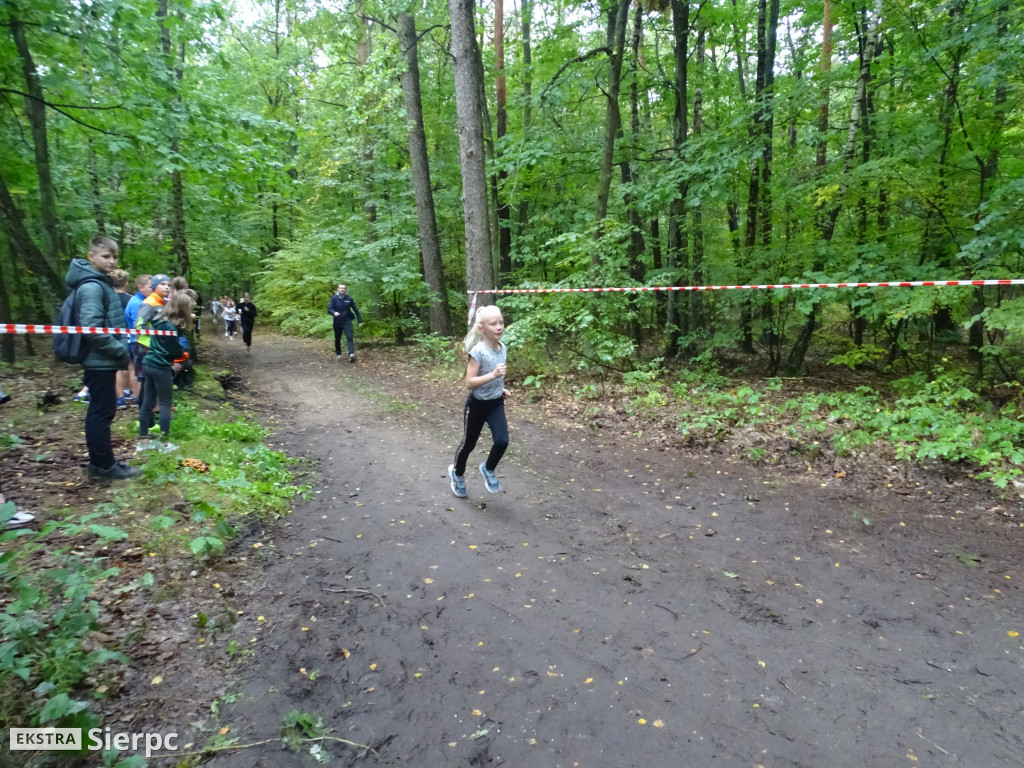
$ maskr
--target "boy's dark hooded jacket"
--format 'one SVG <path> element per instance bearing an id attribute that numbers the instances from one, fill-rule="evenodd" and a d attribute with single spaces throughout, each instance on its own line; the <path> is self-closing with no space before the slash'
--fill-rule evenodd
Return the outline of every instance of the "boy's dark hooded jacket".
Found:
<path id="1" fill-rule="evenodd" d="M 111 278 L 98 270 L 86 259 L 77 258 L 72 261 L 65 278 L 66 285 L 73 290 L 81 285 L 78 295 L 78 307 L 79 325 L 87 327 L 109 327 L 124 328 L 125 322 L 121 301 L 112 286 Z M 130 361 L 126 336 L 117 337 L 107 334 L 84 336 L 88 351 L 82 365 L 87 370 L 122 370 L 127 368 Z"/>

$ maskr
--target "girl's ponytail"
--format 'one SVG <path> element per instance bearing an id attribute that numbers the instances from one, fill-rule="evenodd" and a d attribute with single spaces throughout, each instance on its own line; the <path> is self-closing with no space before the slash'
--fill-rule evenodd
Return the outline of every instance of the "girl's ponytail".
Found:
<path id="1" fill-rule="evenodd" d="M 495 305 L 487 305 L 478 308 L 475 314 L 471 327 L 464 340 L 463 344 L 464 350 L 467 354 L 479 343 L 485 338 L 479 327 L 480 323 L 490 315 L 496 313 L 500 313 L 500 309 Z"/>

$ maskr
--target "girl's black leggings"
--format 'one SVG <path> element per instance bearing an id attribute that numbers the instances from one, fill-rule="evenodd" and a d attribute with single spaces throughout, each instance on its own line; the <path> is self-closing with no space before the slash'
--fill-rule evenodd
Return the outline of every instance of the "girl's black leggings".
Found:
<path id="1" fill-rule="evenodd" d="M 493 473 L 508 446 L 509 438 L 507 423 L 504 408 L 504 396 L 490 400 L 482 400 L 474 397 L 471 392 L 466 402 L 464 409 L 464 438 L 457 449 L 454 467 L 455 473 L 461 477 L 465 474 L 468 458 L 478 442 L 484 423 L 489 426 L 493 439 L 493 443 L 486 462 L 486 468 Z"/>

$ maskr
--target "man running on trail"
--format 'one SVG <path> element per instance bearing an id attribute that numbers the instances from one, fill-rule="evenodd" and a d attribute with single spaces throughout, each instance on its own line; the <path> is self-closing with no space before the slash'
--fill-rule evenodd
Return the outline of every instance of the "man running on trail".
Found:
<path id="1" fill-rule="evenodd" d="M 243 340 L 246 346 L 248 352 L 251 347 L 252 339 L 252 333 L 256 317 L 258 313 L 256 306 L 251 300 L 249 294 L 245 293 L 242 298 L 237 307 L 240 318 Z"/>
<path id="2" fill-rule="evenodd" d="M 353 337 L 353 319 L 357 320 L 360 327 L 364 326 L 361 315 L 353 299 L 347 295 L 347 286 L 339 283 L 336 293 L 332 296 L 328 308 L 328 314 L 333 315 L 333 322 L 336 358 L 339 362 L 342 356 L 340 342 L 342 332 L 346 339 L 349 362 L 354 363 L 356 359 Z"/>

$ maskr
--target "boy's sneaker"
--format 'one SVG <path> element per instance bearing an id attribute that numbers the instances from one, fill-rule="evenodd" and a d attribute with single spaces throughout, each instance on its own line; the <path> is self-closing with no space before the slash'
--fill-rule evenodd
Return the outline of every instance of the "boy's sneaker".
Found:
<path id="1" fill-rule="evenodd" d="M 88 404 L 90 401 L 90 397 L 88 392 L 84 394 L 76 394 L 73 399 L 74 402 L 79 402 Z"/>
<path id="2" fill-rule="evenodd" d="M 349 355 L 349 362 L 351 363 L 355 363 L 356 361 L 355 355 Z"/>
<path id="3" fill-rule="evenodd" d="M 448 477 L 449 475 L 451 489 L 454 495 L 460 498 L 465 498 L 467 494 L 465 479 L 464 477 L 455 474 L 454 464 L 448 466 Z"/>
<path id="4" fill-rule="evenodd" d="M 120 397 L 116 399 L 116 409 L 126 409 L 127 405 L 126 398 L 124 397 Z"/>
<path id="5" fill-rule="evenodd" d="M 9 527 L 19 527 L 30 523 L 36 518 L 33 514 L 22 511 L 16 511 L 14 515 L 10 518 L 6 524 Z"/>
<path id="6" fill-rule="evenodd" d="M 486 463 L 482 463 L 479 468 L 480 472 L 484 479 L 486 488 L 491 493 L 499 493 L 501 489 L 497 474 L 486 469 Z"/>
<path id="7" fill-rule="evenodd" d="M 88 474 L 90 478 L 101 480 L 128 479 L 136 476 L 142 473 L 141 468 L 132 467 L 116 462 L 107 468 L 102 469 L 90 463 L 88 467 Z"/>

